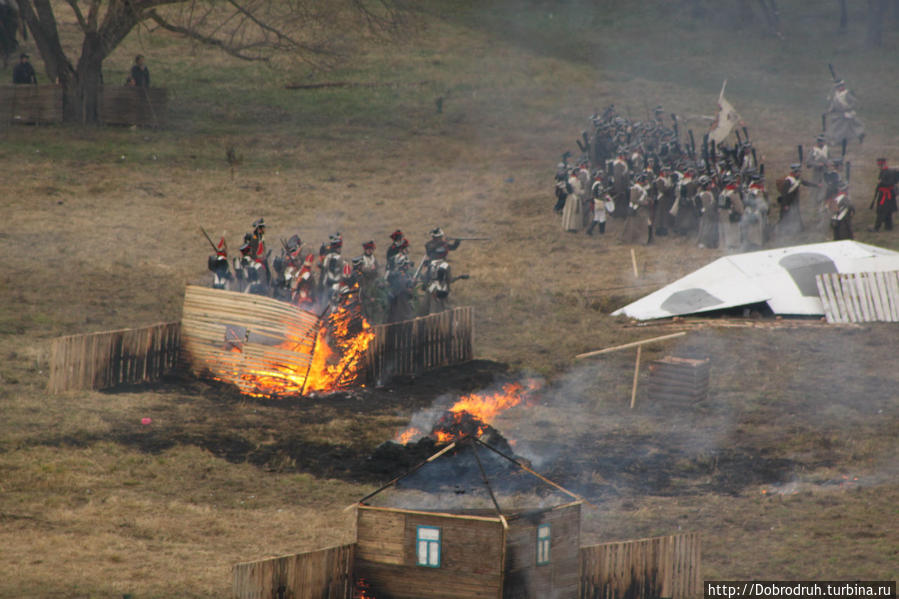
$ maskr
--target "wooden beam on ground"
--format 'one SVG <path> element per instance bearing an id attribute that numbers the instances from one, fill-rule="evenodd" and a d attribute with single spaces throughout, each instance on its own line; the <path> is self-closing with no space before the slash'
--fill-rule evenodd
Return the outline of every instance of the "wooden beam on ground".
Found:
<path id="1" fill-rule="evenodd" d="M 635 401 L 637 388 L 640 365 L 641 359 L 642 345 L 638 345 L 637 350 L 635 366 L 633 380 L 632 392 L 630 404 L 630 408 L 633 409 L 635 405 Z"/>
<path id="2" fill-rule="evenodd" d="M 589 352 L 576 355 L 575 358 L 580 359 L 593 356 L 612 352 L 633 347 L 638 347 L 649 343 L 653 343 L 686 335 L 686 331 L 679 332 L 629 343 Z"/>

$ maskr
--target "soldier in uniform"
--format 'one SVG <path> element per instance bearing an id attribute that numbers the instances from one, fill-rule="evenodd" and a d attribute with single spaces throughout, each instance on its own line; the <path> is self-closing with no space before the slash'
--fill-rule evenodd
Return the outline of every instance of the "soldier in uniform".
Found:
<path id="1" fill-rule="evenodd" d="M 238 288 L 237 290 L 245 293 L 252 282 L 251 278 L 257 273 L 251 268 L 253 261 L 253 257 L 251 253 L 252 248 L 248 240 L 243 242 L 239 249 L 241 254 L 240 257 L 234 257 L 232 261 L 233 270 Z"/>
<path id="2" fill-rule="evenodd" d="M 644 173 L 638 176 L 629 190 L 629 200 L 626 219 L 621 234 L 620 242 L 624 244 L 639 244 L 644 238 L 644 233 L 647 245 L 652 242 L 652 213 L 651 199 L 649 193 L 649 186 L 648 175 Z"/>
<path id="3" fill-rule="evenodd" d="M 330 236 L 328 244 L 324 244 L 320 250 L 320 267 L 319 290 L 329 301 L 338 289 L 343 277 L 344 258 L 341 256 L 343 239 L 339 232 Z"/>
<path id="4" fill-rule="evenodd" d="M 719 240 L 724 249 L 730 250 L 739 249 L 742 243 L 740 224 L 743 214 L 744 208 L 742 195 L 738 183 L 729 174 L 723 179 L 724 187 L 718 198 L 719 218 Z"/>
<path id="5" fill-rule="evenodd" d="M 395 259 L 400 254 L 407 255 L 408 251 L 409 243 L 401 230 L 397 229 L 390 235 L 392 242 L 386 252 L 386 271 L 388 272 L 392 270 Z"/>
<path id="6" fill-rule="evenodd" d="M 227 289 L 233 278 L 230 271 L 227 253 L 227 246 L 224 235 L 216 247 L 216 252 L 214 256 L 210 255 L 208 259 L 208 268 L 213 274 L 213 288 L 218 289 Z"/>
<path id="7" fill-rule="evenodd" d="M 858 118 L 856 113 L 858 105 L 856 98 L 848 88 L 843 80 L 837 80 L 828 98 L 827 117 L 827 135 L 829 144 L 836 146 L 851 138 L 857 138 L 861 145 L 865 136 L 864 126 Z"/>
<path id="8" fill-rule="evenodd" d="M 893 230 L 893 213 L 897 211 L 896 190 L 896 185 L 899 181 L 899 170 L 889 168 L 885 158 L 879 158 L 877 162 L 879 169 L 878 180 L 871 206 L 876 209 L 876 218 L 873 232 L 879 232 L 881 225 L 888 231 Z"/>
<path id="9" fill-rule="evenodd" d="M 697 196 L 697 201 L 700 211 L 700 219 L 698 241 L 699 248 L 717 248 L 719 240 L 718 225 L 718 205 L 716 196 L 714 190 L 714 184 L 708 176 L 702 175 L 699 179 L 699 186 L 701 190 Z"/>
<path id="10" fill-rule="evenodd" d="M 415 282 L 409 273 L 410 263 L 406 254 L 402 253 L 395 257 L 393 267 L 387 274 L 387 290 L 388 296 L 387 323 L 413 319 L 415 315 L 413 303 Z"/>
<path id="11" fill-rule="evenodd" d="M 855 211 L 848 195 L 849 183 L 844 181 L 839 184 L 838 194 L 834 199 L 835 210 L 831 218 L 831 224 L 833 231 L 833 240 L 853 239 L 852 225 L 851 222 Z"/>
<path id="12" fill-rule="evenodd" d="M 568 232 L 576 232 L 580 229 L 582 217 L 581 214 L 582 204 L 581 200 L 583 193 L 583 187 L 576 170 L 573 170 L 570 174 L 568 180 L 568 187 L 571 191 L 567 194 L 562 216 L 562 230 Z"/>
<path id="13" fill-rule="evenodd" d="M 589 227 L 586 231 L 586 235 L 593 235 L 593 231 L 598 223 L 599 229 L 599 234 L 604 235 L 608 213 L 613 212 L 615 208 L 615 205 L 609 189 L 604 188 L 601 178 L 598 174 L 591 188 L 591 194 L 593 203 L 592 212 L 592 221 Z"/>
<path id="14" fill-rule="evenodd" d="M 814 206 L 816 210 L 821 210 L 826 194 L 825 175 L 828 169 L 829 160 L 828 153 L 828 147 L 826 144 L 826 137 L 823 133 L 817 136 L 815 145 L 809 153 L 808 159 L 805 165 L 812 170 L 812 182 L 819 186 L 815 189 Z"/>
<path id="15" fill-rule="evenodd" d="M 780 213 L 777 225 L 778 234 L 782 236 L 793 236 L 804 230 L 800 212 L 800 188 L 803 183 L 801 176 L 801 164 L 795 163 L 790 166 L 790 172 L 781 182 L 778 190 L 780 194 L 777 200 L 780 207 Z"/>
<path id="16" fill-rule="evenodd" d="M 626 151 L 620 150 L 617 157 L 612 163 L 613 190 L 615 205 L 615 210 L 613 214 L 625 219 L 628 215 L 629 193 L 629 167 L 626 158 Z"/>
<path id="17" fill-rule="evenodd" d="M 370 240 L 362 244 L 363 252 L 361 259 L 361 272 L 367 282 L 373 280 L 378 276 L 379 265 L 374 253 L 376 247 L 374 240 Z"/>
<path id="18" fill-rule="evenodd" d="M 260 218 L 253 222 L 253 231 L 245 236 L 245 241 L 250 243 L 251 249 L 251 253 L 254 257 L 257 254 L 259 245 L 263 244 L 266 227 L 264 222 L 264 218 Z"/>
<path id="19" fill-rule="evenodd" d="M 653 217 L 654 231 L 657 236 L 664 236 L 668 235 L 669 229 L 669 224 L 673 221 L 671 211 L 674 205 L 675 197 L 675 187 L 676 183 L 672 178 L 667 169 L 663 167 L 659 169 L 658 175 L 653 182 L 655 194 L 657 199 L 654 206 L 654 213 Z"/>
<path id="20" fill-rule="evenodd" d="M 766 241 L 768 204 L 764 187 L 759 174 L 750 174 L 751 180 L 744 198 L 744 210 L 741 222 L 742 243 L 744 250 L 753 250 L 760 249 Z"/>

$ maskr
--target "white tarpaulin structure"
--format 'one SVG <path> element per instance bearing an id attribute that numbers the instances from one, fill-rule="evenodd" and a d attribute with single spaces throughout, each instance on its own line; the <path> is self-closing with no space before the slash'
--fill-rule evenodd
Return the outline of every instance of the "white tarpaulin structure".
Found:
<path id="1" fill-rule="evenodd" d="M 796 246 L 732 255 L 723 257 L 664 287 L 614 312 L 613 315 L 624 315 L 640 320 L 646 320 L 707 312 L 766 302 L 774 314 L 793 315 L 824 315 L 824 310 L 815 280 L 816 275 L 828 273 L 852 273 L 894 271 L 899 270 L 899 252 L 851 241 L 840 241 Z"/>

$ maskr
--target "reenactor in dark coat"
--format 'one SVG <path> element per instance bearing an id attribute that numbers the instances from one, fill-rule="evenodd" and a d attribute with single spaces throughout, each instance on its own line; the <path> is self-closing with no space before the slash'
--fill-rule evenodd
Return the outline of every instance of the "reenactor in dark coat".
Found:
<path id="1" fill-rule="evenodd" d="M 897 211 L 896 186 L 899 181 L 899 170 L 888 168 L 886 158 L 879 158 L 877 162 L 879 169 L 878 180 L 871 208 L 876 208 L 876 218 L 873 231 L 878 232 L 882 224 L 887 231 L 893 230 L 893 213 Z"/>

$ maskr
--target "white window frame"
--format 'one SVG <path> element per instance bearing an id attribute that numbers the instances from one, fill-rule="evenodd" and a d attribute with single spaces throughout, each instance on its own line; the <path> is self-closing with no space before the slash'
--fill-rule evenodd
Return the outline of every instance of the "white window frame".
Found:
<path id="1" fill-rule="evenodd" d="M 441 546 L 442 536 L 440 527 L 422 525 L 418 525 L 416 531 L 416 565 L 425 567 L 438 568 L 441 566 Z"/>
<path id="2" fill-rule="evenodd" d="M 551 558 L 551 525 L 547 523 L 538 525 L 536 532 L 536 562 L 537 566 L 550 564 Z"/>

